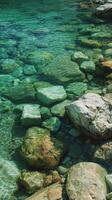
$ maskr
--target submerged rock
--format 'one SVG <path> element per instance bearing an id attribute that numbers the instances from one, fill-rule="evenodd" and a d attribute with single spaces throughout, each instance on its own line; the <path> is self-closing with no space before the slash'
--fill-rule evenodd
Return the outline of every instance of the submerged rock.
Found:
<path id="1" fill-rule="evenodd" d="M 1 200 L 5 199 L 9 200 L 14 199 L 14 192 L 16 192 L 18 188 L 17 183 L 17 181 L 20 175 L 19 169 L 17 167 L 12 161 L 4 160 L 4 159 L 0 157 L 0 198 Z"/>
<path id="2" fill-rule="evenodd" d="M 30 197 L 26 198 L 26 200 L 62 200 L 62 188 L 61 184 L 56 184 L 58 183 L 54 184 L 45 188 L 44 189 L 37 192 Z"/>
<path id="3" fill-rule="evenodd" d="M 112 141 L 108 141 L 110 142 L 105 142 L 105 143 L 98 146 L 95 151 L 93 155 L 93 159 L 99 161 L 97 160 L 101 160 L 111 165 L 112 163 Z"/>
<path id="4" fill-rule="evenodd" d="M 65 113 L 65 107 L 72 101 L 68 100 L 66 100 L 62 102 L 55 105 L 51 108 L 51 113 L 55 116 L 59 117 L 63 117 Z"/>
<path id="5" fill-rule="evenodd" d="M 84 75 L 80 70 L 78 64 L 70 60 L 70 57 L 65 55 L 60 55 L 62 56 L 58 56 L 54 59 L 53 60 L 50 64 L 45 67 L 46 68 L 41 69 L 41 74 L 45 75 L 45 77 L 50 78 L 50 79 L 59 83 L 63 83 L 73 81 L 79 81 L 84 80 L 85 76 Z"/>
<path id="6" fill-rule="evenodd" d="M 7 74 L 13 72 L 17 67 L 18 69 L 19 65 L 16 60 L 10 59 L 3 59 L 1 63 L 1 67 L 2 73 L 3 73 Z"/>
<path id="7" fill-rule="evenodd" d="M 79 64 L 84 61 L 87 61 L 89 59 L 88 56 L 87 56 L 83 53 L 79 51 L 76 51 L 76 53 L 75 51 L 71 57 L 72 61 L 74 61 L 78 63 Z"/>
<path id="8" fill-rule="evenodd" d="M 112 2 L 108 3 L 108 2 L 104 4 L 97 7 L 96 10 L 96 15 L 100 17 L 102 17 L 108 19 L 112 19 Z"/>
<path id="9" fill-rule="evenodd" d="M 23 142 L 21 149 L 21 153 L 22 155 L 29 165 L 30 166 L 35 167 L 41 169 L 51 169 L 56 167 L 60 161 L 60 160 L 62 157 L 64 152 L 64 148 L 62 143 L 58 140 L 53 138 L 50 136 L 50 132 L 46 129 L 35 127 L 31 128 L 29 128 Z"/>
<path id="10" fill-rule="evenodd" d="M 56 117 L 52 117 L 48 119 L 46 119 L 46 120 L 42 122 L 42 126 L 53 132 L 57 132 L 59 129 L 61 125 L 61 124 L 60 120 Z"/>
<path id="11" fill-rule="evenodd" d="M 67 95 L 66 96 L 66 91 L 65 91 L 63 86 L 51 86 L 53 87 L 42 88 L 37 90 L 37 97 L 43 104 L 47 105 L 51 105 L 57 102 L 59 102 L 65 99 L 66 99 Z"/>
<path id="12" fill-rule="evenodd" d="M 29 172 L 25 171 L 24 170 L 21 174 L 20 181 L 21 183 L 28 193 L 33 193 L 37 191 L 43 187 L 44 183 L 45 174 L 43 173 L 42 173 L 35 171 L 30 172 L 29 170 Z"/>
<path id="13" fill-rule="evenodd" d="M 95 163 L 89 162 L 81 162 L 71 167 L 68 173 L 66 188 L 68 196 L 70 200 L 93 200 L 91 199 L 98 200 L 104 200 L 106 195 L 107 191 L 105 180 L 106 172 L 104 168 L 99 165 Z"/>
<path id="14" fill-rule="evenodd" d="M 71 83 L 66 87 L 66 91 L 68 95 L 68 97 L 77 99 L 79 97 L 84 94 L 87 89 L 87 84 L 82 82 L 73 82 L 75 83 Z"/>
<path id="15" fill-rule="evenodd" d="M 112 137 L 112 105 L 110 100 L 109 100 L 105 97 L 103 97 L 97 94 L 91 93 L 87 93 L 78 100 L 68 105 L 67 108 L 68 115 L 75 126 L 80 128 L 82 131 L 83 132 L 89 136 L 96 139 L 107 138 Z"/>
<path id="16" fill-rule="evenodd" d="M 95 68 L 95 63 L 92 61 L 86 61 L 82 62 L 82 63 L 80 67 L 80 69 L 84 71 L 86 73 L 93 74 L 94 76 Z"/>
<path id="17" fill-rule="evenodd" d="M 24 105 L 22 114 L 21 119 L 22 124 L 28 126 L 39 125 L 41 122 L 40 106 L 41 105 L 33 104 L 28 104 L 30 105 L 26 104 L 28 105 Z"/>

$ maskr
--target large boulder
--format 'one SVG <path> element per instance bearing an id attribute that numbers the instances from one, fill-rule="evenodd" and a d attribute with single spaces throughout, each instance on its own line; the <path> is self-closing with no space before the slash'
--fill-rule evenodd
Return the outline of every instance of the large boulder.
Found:
<path id="1" fill-rule="evenodd" d="M 37 127 L 31 127 L 33 128 L 29 128 L 23 142 L 21 149 L 21 153 L 22 155 L 29 165 L 30 166 L 35 167 L 41 169 L 51 169 L 56 167 L 60 161 L 61 157 L 62 158 L 64 151 L 63 145 L 59 140 L 55 139 L 50 136 L 50 132 L 46 129 L 41 128 Z"/>
<path id="2" fill-rule="evenodd" d="M 54 184 L 43 189 L 37 192 L 31 196 L 26 199 L 27 200 L 62 200 L 62 188 L 61 184 L 56 184 L 58 183 Z"/>
<path id="3" fill-rule="evenodd" d="M 84 75 L 80 70 L 78 64 L 70 60 L 70 57 L 65 55 L 60 55 L 62 56 L 58 56 L 54 59 L 53 60 L 50 64 L 45 67 L 41 69 L 41 74 L 42 74 L 48 78 L 48 77 L 54 81 L 58 82 L 59 83 L 63 83 L 73 81 L 80 81 L 84 80 L 85 76 Z"/>
<path id="4" fill-rule="evenodd" d="M 108 138 L 112 136 L 112 102 L 108 99 L 97 94 L 91 93 L 86 93 L 88 94 L 83 95 L 80 99 L 68 105 L 67 108 L 68 115 L 75 126 L 82 130 L 81 131 L 85 133 L 89 136 L 96 139 L 104 138 Z"/>
<path id="5" fill-rule="evenodd" d="M 16 166 L 12 161 L 4 160 L 4 159 L 0 157 L 0 198 L 1 200 L 5 199 L 9 200 L 14 199 L 14 192 L 16 192 L 18 188 L 17 185 L 17 181 L 20 175 L 19 169 Z"/>
<path id="6" fill-rule="evenodd" d="M 70 200 L 93 200 L 91 199 L 98 200 L 102 200 L 106 199 L 105 197 L 107 190 L 105 180 L 106 172 L 104 168 L 99 165 L 95 163 L 89 162 L 81 162 L 71 167 L 68 174 L 66 188 L 69 199 Z"/>

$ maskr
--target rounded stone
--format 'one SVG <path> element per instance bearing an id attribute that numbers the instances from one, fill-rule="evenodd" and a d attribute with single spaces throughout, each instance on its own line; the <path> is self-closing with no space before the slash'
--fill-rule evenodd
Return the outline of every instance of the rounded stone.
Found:
<path id="1" fill-rule="evenodd" d="M 61 141 L 58 140 L 50 136 L 50 132 L 46 129 L 41 128 L 37 127 L 31 127 L 33 128 L 29 128 L 23 142 L 21 149 L 21 153 L 24 158 L 27 162 L 29 166 L 35 167 L 41 169 L 51 169 L 56 167 L 59 163 L 61 158 L 62 158 L 64 151 L 64 147 Z"/>

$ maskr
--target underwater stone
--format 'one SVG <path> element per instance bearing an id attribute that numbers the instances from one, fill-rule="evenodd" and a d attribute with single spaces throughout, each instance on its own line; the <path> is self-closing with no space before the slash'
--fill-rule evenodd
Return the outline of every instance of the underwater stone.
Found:
<path id="1" fill-rule="evenodd" d="M 31 196 L 25 199 L 26 200 L 62 200 L 62 188 L 61 184 L 56 183 L 54 184 L 53 184 L 35 193 Z"/>
<path id="2" fill-rule="evenodd" d="M 14 162 L 6 160 L 4 160 L 4 159 L 0 157 L 0 200 L 5 199 L 9 200 L 14 199 L 14 194 L 17 190 L 18 189 L 17 182 L 20 175 L 19 169 L 17 167 L 14 163 Z"/>
<path id="3" fill-rule="evenodd" d="M 16 60 L 11 59 L 7 58 L 9 59 L 5 59 L 1 61 L 1 67 L 2 73 L 6 73 L 7 74 L 13 72 L 17 67 L 18 69 L 19 65 Z"/>
<path id="4" fill-rule="evenodd" d="M 106 57 L 107 56 L 110 56 L 111 58 L 112 54 L 112 48 L 108 48 L 110 49 L 106 49 L 104 53 Z"/>
<path id="5" fill-rule="evenodd" d="M 48 105 L 48 106 L 53 104 L 57 102 L 63 101 L 67 97 L 66 92 L 63 86 L 51 86 L 53 87 L 42 88 L 37 90 L 37 97 L 43 104 Z"/>
<path id="6" fill-rule="evenodd" d="M 33 193 L 37 191 L 43 187 L 44 183 L 45 174 L 43 173 L 41 173 L 37 171 L 31 171 L 33 172 L 27 171 L 23 171 L 21 174 L 20 181 L 21 185 L 25 188 L 28 193 Z"/>
<path id="7" fill-rule="evenodd" d="M 73 62 L 67 54 L 67 56 L 65 55 L 60 55 L 58 56 L 54 59 L 53 60 L 50 64 L 48 64 L 45 68 L 41 69 L 40 74 L 41 74 L 48 78 L 48 77 L 52 80 L 59 83 L 64 83 L 72 81 L 80 81 L 84 80 L 85 76 L 84 73 L 81 72 L 77 63 Z"/>
<path id="8" fill-rule="evenodd" d="M 34 65 L 36 68 L 38 70 L 43 67 L 44 67 L 49 63 L 51 62 L 54 57 L 52 54 L 46 51 L 41 51 L 37 50 L 39 51 L 33 51 L 28 55 L 27 62 L 29 62 L 29 63 Z"/>
<path id="9" fill-rule="evenodd" d="M 42 125 L 43 127 L 48 129 L 53 132 L 57 132 L 59 129 L 61 125 L 61 124 L 60 120 L 56 117 L 51 117 L 53 118 L 50 118 L 42 122 Z"/>
<path id="10" fill-rule="evenodd" d="M 41 107 L 40 110 L 42 118 L 43 119 L 45 120 L 46 119 L 50 118 L 52 115 L 49 108 L 45 107 Z"/>
<path id="11" fill-rule="evenodd" d="M 73 82 L 75 83 L 71 83 L 66 87 L 66 91 L 69 98 L 77 98 L 84 94 L 85 91 L 87 91 L 87 84 L 82 82 Z"/>
<path id="12" fill-rule="evenodd" d="M 108 98 L 101 96 L 97 94 L 92 93 L 88 93 L 84 95 L 79 99 L 80 100 L 75 101 L 67 106 L 67 111 L 68 115 L 75 126 L 81 129 L 82 133 L 86 134 L 92 138 L 99 139 L 108 138 L 112 137 L 111 130 L 112 132 L 112 109 L 111 102 Z"/>
<path id="13" fill-rule="evenodd" d="M 112 174 L 108 174 L 107 176 L 106 174 L 106 181 L 109 187 L 110 191 L 112 191 Z"/>
<path id="14" fill-rule="evenodd" d="M 89 162 L 81 162 L 77 164 L 72 166 L 69 171 L 68 174 L 66 188 L 68 196 L 70 200 L 90 200 L 92 199 L 97 200 L 101 200 L 105 199 L 105 194 L 106 196 L 107 190 L 105 181 L 105 177 L 106 175 L 107 174 L 105 169 L 99 165 L 95 163 Z"/>
<path id="15" fill-rule="evenodd" d="M 25 65 L 23 70 L 25 75 L 32 75 L 37 73 L 37 72 L 34 66 L 32 65 Z"/>
<path id="16" fill-rule="evenodd" d="M 102 43 L 101 42 L 96 40 L 83 38 L 84 39 L 81 39 L 79 40 L 80 44 L 86 47 L 94 48 L 98 48 L 102 47 Z"/>
<path id="17" fill-rule="evenodd" d="M 23 142 L 21 149 L 21 154 L 28 164 L 30 166 L 34 167 L 38 169 L 52 169 L 56 167 L 59 163 L 64 153 L 64 147 L 62 142 L 61 141 L 51 137 L 50 133 L 51 132 L 46 129 L 41 128 L 37 127 L 31 127 L 33 128 L 29 128 Z"/>
<path id="18" fill-rule="evenodd" d="M 86 61 L 82 62 L 82 63 L 80 67 L 80 69 L 84 71 L 85 73 L 94 74 L 95 70 L 95 63 L 92 61 Z"/>
<path id="19" fill-rule="evenodd" d="M 66 106 L 72 101 L 66 100 L 62 102 L 55 105 L 51 108 L 51 113 L 54 115 L 58 117 L 63 117 L 65 113 L 65 106 Z"/>
<path id="20" fill-rule="evenodd" d="M 83 53 L 79 51 L 76 51 L 76 53 L 75 51 L 71 57 L 72 61 L 74 61 L 78 63 L 79 64 L 84 61 L 88 60 L 89 59 L 88 56 L 87 56 Z"/>
<path id="21" fill-rule="evenodd" d="M 41 122 L 40 106 L 41 105 L 33 104 L 28 104 L 30 105 L 26 104 L 28 105 L 24 105 L 22 113 L 21 120 L 22 124 L 28 126 L 39 125 Z"/>
<path id="22" fill-rule="evenodd" d="M 9 89 L 7 92 L 6 96 L 11 99 L 11 100 L 16 101 L 23 103 L 27 102 L 25 103 L 28 103 L 30 101 L 36 100 L 35 99 L 35 91 L 33 85 L 29 83 L 22 83 L 21 81 L 21 83 L 10 88 Z"/>

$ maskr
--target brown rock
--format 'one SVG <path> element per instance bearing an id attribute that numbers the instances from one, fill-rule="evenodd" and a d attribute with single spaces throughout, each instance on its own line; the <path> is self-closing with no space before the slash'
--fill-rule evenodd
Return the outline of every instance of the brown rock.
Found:
<path id="1" fill-rule="evenodd" d="M 62 188 L 61 184 L 54 184 L 50 186 L 45 188 L 45 189 L 39 191 L 34 194 L 25 200 L 62 200 Z"/>
<path id="2" fill-rule="evenodd" d="M 104 61 L 101 63 L 103 67 L 107 68 L 112 69 L 112 60 L 106 60 L 108 61 Z"/>
<path id="3" fill-rule="evenodd" d="M 106 172 L 104 168 L 103 168 L 99 165 L 95 163 L 89 162 L 81 162 L 71 167 L 69 171 L 67 179 L 67 183 L 66 187 L 69 200 L 104 200 L 107 190 L 105 180 Z"/>

